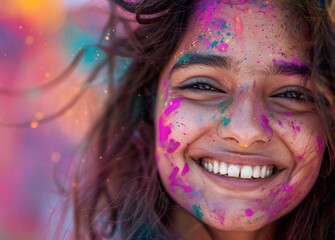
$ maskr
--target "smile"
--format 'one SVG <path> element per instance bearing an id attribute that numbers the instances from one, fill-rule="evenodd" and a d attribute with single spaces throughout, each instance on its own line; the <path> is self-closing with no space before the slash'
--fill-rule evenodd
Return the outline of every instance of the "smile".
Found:
<path id="1" fill-rule="evenodd" d="M 253 178 L 257 179 L 258 178 L 266 178 L 272 176 L 274 172 L 275 168 L 273 165 L 252 166 L 248 165 L 244 165 L 230 164 L 222 161 L 218 161 L 214 159 L 206 158 L 202 158 L 200 161 L 200 165 L 206 170 L 210 173 L 218 175 L 222 175 L 235 178 L 251 179 Z"/>

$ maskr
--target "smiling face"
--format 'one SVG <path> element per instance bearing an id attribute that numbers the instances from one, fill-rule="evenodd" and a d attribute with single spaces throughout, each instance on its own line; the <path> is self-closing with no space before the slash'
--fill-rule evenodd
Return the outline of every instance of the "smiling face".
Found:
<path id="1" fill-rule="evenodd" d="M 319 125 L 320 117 L 315 111 L 312 99 L 313 86 L 308 77 L 309 72 L 303 49 L 289 39 L 284 23 L 288 14 L 270 3 L 253 3 L 229 5 L 219 1 L 202 1 L 189 24 L 189 30 L 184 36 L 175 54 L 161 75 L 156 114 L 156 152 L 157 164 L 162 181 L 170 196 L 181 206 L 209 226 L 217 229 L 235 231 L 252 231 L 260 229 L 291 211 L 301 202 L 311 189 L 317 177 L 325 148 L 322 136 L 323 128 Z"/>

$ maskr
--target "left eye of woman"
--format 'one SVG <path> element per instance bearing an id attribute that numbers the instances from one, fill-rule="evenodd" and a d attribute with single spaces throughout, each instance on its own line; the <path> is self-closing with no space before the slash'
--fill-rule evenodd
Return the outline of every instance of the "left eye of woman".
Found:
<path id="1" fill-rule="evenodd" d="M 275 98 L 282 98 L 289 101 L 294 101 L 298 103 L 313 103 L 314 101 L 314 99 L 311 92 L 309 90 L 299 87 L 288 87 L 290 88 L 285 88 L 275 93 L 270 97 Z"/>

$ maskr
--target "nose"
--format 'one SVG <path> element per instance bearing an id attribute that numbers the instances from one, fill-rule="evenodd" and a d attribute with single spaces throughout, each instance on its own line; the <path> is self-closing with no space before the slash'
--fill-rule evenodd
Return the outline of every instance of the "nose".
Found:
<path id="1" fill-rule="evenodd" d="M 241 99 L 232 104 L 226 112 L 227 114 L 223 117 L 223 121 L 220 122 L 218 126 L 218 133 L 221 138 L 231 142 L 234 142 L 240 145 L 240 147 L 248 147 L 256 143 L 261 143 L 270 142 L 272 135 L 272 129 L 269 124 L 269 120 L 265 113 L 263 105 L 260 101 L 261 100 L 253 99 L 250 97 L 246 97 L 243 99 Z"/>

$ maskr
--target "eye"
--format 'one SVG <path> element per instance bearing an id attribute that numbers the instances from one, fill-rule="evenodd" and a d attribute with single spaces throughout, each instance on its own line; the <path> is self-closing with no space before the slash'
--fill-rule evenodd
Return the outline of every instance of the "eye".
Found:
<path id="1" fill-rule="evenodd" d="M 277 98 L 283 98 L 284 100 L 293 101 L 299 103 L 314 103 L 314 99 L 310 90 L 305 89 L 300 87 L 289 87 L 281 90 L 277 93 L 274 94 L 270 97 Z"/>
<path id="2" fill-rule="evenodd" d="M 218 85 L 211 82 L 213 82 L 214 81 L 204 78 L 196 78 L 198 79 L 193 79 L 179 86 L 177 86 L 177 89 L 183 91 L 191 91 L 195 93 L 226 93 L 218 87 L 214 85 Z"/>

